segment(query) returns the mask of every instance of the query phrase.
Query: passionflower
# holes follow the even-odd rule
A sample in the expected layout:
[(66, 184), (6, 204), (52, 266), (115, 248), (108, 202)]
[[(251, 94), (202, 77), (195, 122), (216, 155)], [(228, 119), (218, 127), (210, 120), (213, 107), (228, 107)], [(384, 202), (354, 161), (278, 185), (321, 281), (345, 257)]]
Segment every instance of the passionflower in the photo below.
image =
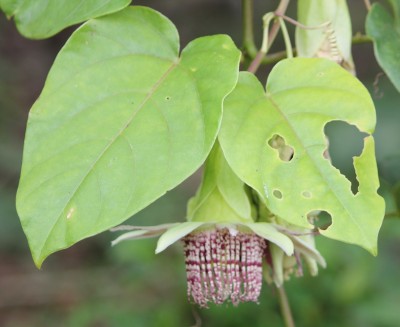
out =
[[(186, 222), (180, 223), (165, 224), (156, 226), (119, 226), (112, 231), (123, 230), (127, 231), (111, 243), (114, 245), (125, 240), (160, 236), (156, 249), (156, 253), (160, 253), (172, 244), (179, 241), (183, 244), (188, 285), (187, 290), (189, 299), (203, 307), (207, 307), (209, 303), (221, 304), (228, 301), (235, 305), (241, 302), (258, 302), (263, 276), (263, 259), (270, 256), (270, 248), (280, 255), (289, 258), (293, 256), (296, 250), (295, 246), (298, 236), (289, 234), (286, 229), (279, 227), (275, 222), (260, 221), (257, 209), (251, 199), (251, 195), (243, 183), (231, 169), (226, 161), (218, 143), (216, 143), (205, 164), (202, 182), (196, 194), (188, 203)], [(274, 271), (281, 272), (274, 264)], [(277, 276), (276, 285), (281, 280)]]
[(189, 298), (202, 307), (207, 307), (209, 302), (221, 304), (228, 300), (235, 305), (247, 301), (257, 302), (261, 290), (262, 280), (262, 263), (268, 243), (274, 244), (288, 256), (292, 256), (294, 249), (293, 244), (289, 237), (278, 231), (272, 224), (264, 223), (229, 223), (192, 221), (181, 223), (149, 227), (131, 226), (121, 226), (112, 230), (132, 229), (113, 241), (113, 245), (125, 240), (152, 237), (162, 234), (158, 241), (156, 253), (160, 253), (173, 243), (181, 240), (184, 249)]

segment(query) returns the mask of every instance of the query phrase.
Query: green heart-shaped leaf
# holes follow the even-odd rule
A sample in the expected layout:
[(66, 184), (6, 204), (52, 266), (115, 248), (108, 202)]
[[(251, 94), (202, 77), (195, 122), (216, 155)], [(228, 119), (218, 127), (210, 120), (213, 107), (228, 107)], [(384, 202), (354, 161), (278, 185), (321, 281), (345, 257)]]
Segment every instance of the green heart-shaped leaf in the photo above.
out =
[(48, 76), (44, 90), (30, 112), (27, 129), (21, 178), (17, 198), (17, 209), (35, 261), (38, 267), (49, 254), (69, 246), (86, 237), (96, 234), (120, 223), (184, 180), (201, 165), (212, 148), (221, 120), (223, 99), (233, 88), (237, 81), (240, 53), (229, 37), (223, 35), (200, 38), (190, 43), (178, 57), (178, 34), (172, 23), (159, 13), (143, 7), (130, 7), (118, 13), (90, 21), (75, 32), (59, 54)]
[(397, 1), (389, 1), (392, 5), (394, 16), (392, 16), (380, 3), (374, 3), (368, 14), (366, 22), (366, 28), (367, 34), (374, 40), (374, 51), (376, 59), (396, 88), (400, 93), (400, 67), (399, 63), (400, 59), (400, 6)]
[(27, 0), (0, 0), (0, 8), (5, 12), (8, 17), (14, 17), (19, 32), (26, 37), (36, 39), (40, 39), (49, 37), (57, 33), (67, 27), (87, 20), (93, 18), (119, 11), (130, 4), (131, 0)]
[[(334, 63), (327, 60), (297, 58), (283, 61), (276, 65), (269, 76), (266, 93), (254, 75), (247, 73), (241, 73), (237, 86), (224, 102), (224, 115), (219, 139), (227, 161), (238, 176), (246, 183), (255, 189), (271, 211), (278, 216), (293, 224), (308, 228), (312, 227), (307, 219), (307, 215), (314, 210), (325, 210), (331, 214), (333, 222), (329, 228), (321, 233), (331, 238), (360, 245), (375, 254), (376, 250), (377, 235), (384, 215), (384, 201), (376, 192), (379, 185), (374, 152), (374, 144), (372, 136), (365, 137), (365, 146), (361, 156), (354, 160), (359, 186), (358, 194), (354, 195), (351, 190), (351, 183), (323, 156), (327, 146), (323, 128), (329, 121), (342, 120), (354, 125), (361, 131), (369, 134), (373, 132), (375, 124), (375, 110), (368, 92), (357, 79)], [(294, 152), (292, 159), (280, 150), (286, 147)], [(273, 142), (278, 135), (284, 143), (279, 149)]]

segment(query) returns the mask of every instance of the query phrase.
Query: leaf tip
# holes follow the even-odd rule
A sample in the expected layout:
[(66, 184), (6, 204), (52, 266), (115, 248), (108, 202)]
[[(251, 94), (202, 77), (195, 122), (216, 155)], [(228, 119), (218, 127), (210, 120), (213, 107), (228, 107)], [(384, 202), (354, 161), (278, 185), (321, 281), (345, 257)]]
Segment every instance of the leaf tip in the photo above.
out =
[(367, 249), (375, 258), (378, 254), (378, 248), (376, 244), (375, 245)]
[(32, 253), (32, 257), (35, 265), (38, 270), (41, 270), (42, 266), (43, 263), (46, 258), (47, 257), (35, 257)]
[(156, 255), (164, 251), (169, 245), (165, 246), (165, 245), (160, 243), (159, 241), (157, 244), (156, 250), (155, 248), (155, 253)]

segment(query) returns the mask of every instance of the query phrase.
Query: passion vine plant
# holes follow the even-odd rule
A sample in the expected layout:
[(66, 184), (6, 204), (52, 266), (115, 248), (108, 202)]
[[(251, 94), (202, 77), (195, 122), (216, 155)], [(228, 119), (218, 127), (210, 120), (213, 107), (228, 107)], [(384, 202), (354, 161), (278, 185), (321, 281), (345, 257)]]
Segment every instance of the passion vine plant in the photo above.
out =
[[(277, 10), (264, 16), (263, 42), (259, 51), (255, 49), (252, 32), (252, 0), (242, 0), (245, 20), (242, 52), (226, 34), (197, 38), (180, 51), (178, 33), (173, 23), (160, 13), (147, 7), (130, 6), (127, 0), (73, 0), (47, 1), (0, 0), (0, 7), (9, 17), (13, 17), (21, 34), (30, 38), (46, 38), (73, 24), (88, 20), (74, 32), (59, 53), (50, 71), (41, 95), (31, 109), (27, 126), (21, 175), (17, 198), (17, 209), (36, 265), (40, 268), (46, 257), (83, 239), (110, 229), (128, 231), (113, 242), (161, 235), (156, 250), (157, 254), (180, 239), (184, 245), (189, 298), (204, 308), (210, 303), (258, 301), (263, 276), (282, 293), (284, 281), (292, 274), (303, 275), (303, 261), (312, 275), (317, 275), (318, 265), (325, 267), (325, 261), (315, 246), (314, 237), (317, 233), (339, 241), (359, 245), (376, 256), (378, 234), (385, 212), (384, 200), (376, 193), (379, 186), (374, 147), (375, 109), (369, 93), (356, 77), (351, 52), (352, 36), (350, 19), (346, 1), (298, 0), (298, 19), (284, 16), (290, 0), (281, 0)], [(196, 194), (188, 203), (186, 223), (171, 222), (157, 226), (117, 226), (179, 184), (196, 171), (204, 163), (203, 179)], [(377, 59), (396, 87), (400, 89), (399, 66), (393, 54), (400, 51), (399, 34), (400, 1), (390, 0), (393, 16), (381, 4), (373, 4), (367, 18), (367, 40), (373, 40)], [(353, 160), (359, 186), (353, 194), (350, 181), (331, 163), (324, 129), (327, 123), (340, 120), (355, 126), (366, 135), (361, 155)], [(269, 75), (265, 88), (254, 74), (262, 63), (277, 57), (265, 56), (280, 28), (285, 42), (287, 58), (279, 61)], [(296, 57), (284, 22), (296, 25)], [(328, 214), (332, 221), (330, 226), (316, 227), (321, 214)], [(286, 325), (293, 324), (286, 314)]]

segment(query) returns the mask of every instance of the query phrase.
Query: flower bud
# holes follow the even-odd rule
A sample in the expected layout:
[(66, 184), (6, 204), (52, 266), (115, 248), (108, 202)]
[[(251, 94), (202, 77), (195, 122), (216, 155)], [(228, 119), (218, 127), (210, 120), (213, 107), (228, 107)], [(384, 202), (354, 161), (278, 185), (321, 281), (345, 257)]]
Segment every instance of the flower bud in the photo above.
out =
[(352, 33), (350, 16), (346, 0), (331, 0), (327, 1), (315, 0), (298, 0), (298, 21), (309, 28), (296, 27), (296, 43), (297, 55), (300, 57), (313, 57), (326, 58), (335, 61), (347, 70), (354, 74), (355, 70), (351, 52)]

